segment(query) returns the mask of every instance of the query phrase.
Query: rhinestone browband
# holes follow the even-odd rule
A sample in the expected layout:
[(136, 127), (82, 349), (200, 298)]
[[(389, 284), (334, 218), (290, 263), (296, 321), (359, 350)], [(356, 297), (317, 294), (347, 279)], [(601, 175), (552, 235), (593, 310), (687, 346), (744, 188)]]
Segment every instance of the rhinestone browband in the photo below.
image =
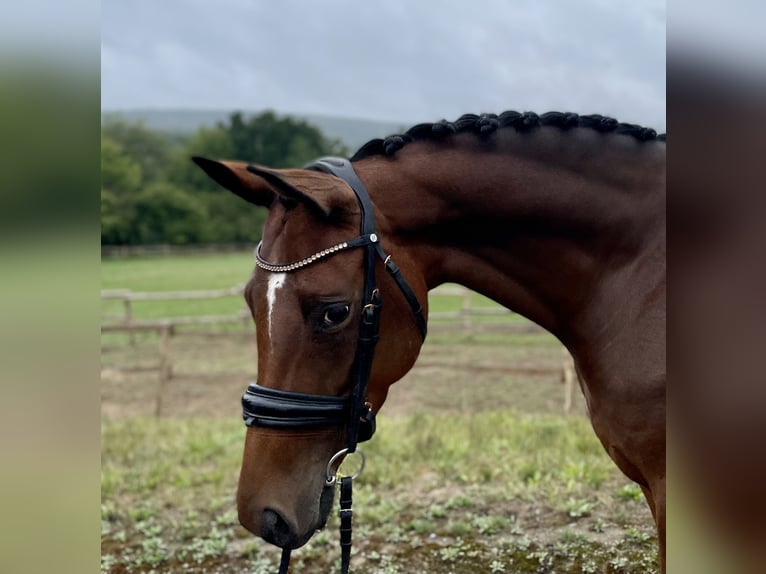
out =
[(320, 251), (300, 260), (284, 264), (277, 264), (266, 261), (260, 256), (261, 242), (258, 245), (255, 252), (256, 264), (258, 267), (270, 272), (275, 272), (279, 273), (296, 271), (325, 259), (328, 257), (353, 248), (359, 247), (373, 243), (377, 243), (378, 239), (377, 234), (372, 234), (360, 236), (352, 240), (342, 242)]

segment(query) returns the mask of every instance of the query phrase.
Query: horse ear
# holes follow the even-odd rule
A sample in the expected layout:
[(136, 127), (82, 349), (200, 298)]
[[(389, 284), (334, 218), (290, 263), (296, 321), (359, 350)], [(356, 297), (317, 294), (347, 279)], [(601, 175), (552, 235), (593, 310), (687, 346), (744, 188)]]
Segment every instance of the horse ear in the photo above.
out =
[(355, 204), (353, 192), (338, 179), (320, 172), (299, 169), (287, 170), (274, 170), (244, 162), (232, 161), (216, 161), (194, 156), (193, 161), (218, 183), (249, 202), (258, 205), (270, 207), (276, 194), (289, 202), (301, 203), (321, 217), (328, 217), (342, 210), (352, 209)]
[(275, 197), (274, 190), (264, 181), (260, 178), (255, 177), (247, 171), (247, 163), (236, 161), (223, 161), (213, 160), (198, 156), (190, 158), (209, 176), (217, 183), (247, 201), (256, 205), (270, 207)]

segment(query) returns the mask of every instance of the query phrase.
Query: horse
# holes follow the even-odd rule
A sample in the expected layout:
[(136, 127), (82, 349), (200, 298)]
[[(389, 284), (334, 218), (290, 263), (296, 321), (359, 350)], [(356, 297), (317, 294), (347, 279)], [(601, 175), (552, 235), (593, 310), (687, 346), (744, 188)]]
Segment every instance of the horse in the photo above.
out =
[[(511, 112), (499, 114), (466, 114), (456, 121), (419, 124), (400, 135), (369, 141), (346, 162), (330, 160), (304, 168), (274, 169), (241, 161), (192, 158), (211, 178), (246, 201), (269, 209), (245, 298), (255, 320), (259, 379), (243, 400), (251, 408), (237, 493), (238, 519), (246, 529), (288, 552), (305, 544), (326, 521), (332, 501), (330, 466), (355, 450), (356, 442), (370, 437), (369, 422), (384, 404), (389, 388), (414, 365), (424, 340), (429, 290), (446, 282), (459, 283), (536, 322), (558, 338), (572, 355), (594, 432), (617, 467), (642, 489), (657, 526), (661, 565), (665, 570), (666, 253), (665, 209), (666, 153), (665, 134), (596, 114)], [(375, 333), (364, 335), (371, 309), (380, 311)], [(313, 419), (323, 409), (352, 418), (347, 428), (339, 417)], [(368, 276), (378, 270), (372, 289)]]

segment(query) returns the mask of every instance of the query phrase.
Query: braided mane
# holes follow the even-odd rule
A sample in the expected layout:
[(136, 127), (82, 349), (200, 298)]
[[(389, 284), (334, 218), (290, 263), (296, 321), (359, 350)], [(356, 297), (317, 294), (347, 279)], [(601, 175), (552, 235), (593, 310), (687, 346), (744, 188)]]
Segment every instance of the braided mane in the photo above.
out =
[(606, 133), (624, 134), (635, 138), (640, 141), (666, 141), (666, 134), (659, 134), (653, 129), (634, 124), (622, 123), (613, 118), (595, 114), (589, 115), (580, 115), (573, 113), (549, 112), (539, 115), (533, 112), (523, 112), (507, 111), (500, 114), (465, 114), (453, 123), (444, 120), (434, 123), (422, 123), (414, 126), (403, 134), (390, 136), (384, 139), (373, 139), (362, 146), (351, 158), (352, 162), (376, 155), (391, 156), (407, 144), (419, 140), (437, 141), (458, 133), (475, 133), (479, 137), (487, 137), (497, 129), (511, 127), (519, 131), (530, 131), (541, 126), (551, 126), (566, 130), (576, 128), (587, 128)]

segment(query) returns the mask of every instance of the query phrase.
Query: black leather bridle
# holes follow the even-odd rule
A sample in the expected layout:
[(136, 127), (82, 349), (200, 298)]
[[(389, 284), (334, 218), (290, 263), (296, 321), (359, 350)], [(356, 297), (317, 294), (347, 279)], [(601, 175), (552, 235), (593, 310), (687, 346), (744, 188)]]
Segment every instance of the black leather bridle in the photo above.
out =
[[(260, 255), (260, 243), (256, 251), (256, 265), (265, 271), (283, 273), (294, 272), (350, 249), (363, 248), (365, 252), (363, 265), (365, 273), (361, 317), (356, 354), (352, 372), (352, 389), (350, 395), (337, 397), (279, 390), (251, 384), (242, 398), (243, 418), (246, 426), (288, 430), (297, 430), (316, 427), (346, 426), (346, 447), (334, 455), (328, 464), (327, 487), (333, 487), (336, 476), (330, 474), (332, 464), (346, 454), (357, 452), (357, 444), (370, 439), (375, 431), (375, 415), (367, 401), (367, 390), (375, 348), (379, 335), (381, 297), (376, 281), (375, 272), (377, 259), (383, 261), (386, 270), (395, 281), (411, 308), (421, 334), (425, 340), (427, 329), (423, 309), (413, 291), (390, 256), (383, 251), (376, 231), (373, 208), (368, 192), (358, 177), (349, 160), (330, 157), (309, 164), (304, 168), (325, 172), (344, 180), (356, 194), (361, 213), (360, 236), (329, 247), (298, 261), (280, 264), (266, 261)], [(347, 573), (350, 556), (351, 534), (351, 483), (354, 477), (342, 477), (341, 482), (341, 523), (342, 573)], [(287, 572), (290, 550), (284, 547), (280, 572)], [(248, 165), (249, 171), (260, 175), (260, 169)]]

